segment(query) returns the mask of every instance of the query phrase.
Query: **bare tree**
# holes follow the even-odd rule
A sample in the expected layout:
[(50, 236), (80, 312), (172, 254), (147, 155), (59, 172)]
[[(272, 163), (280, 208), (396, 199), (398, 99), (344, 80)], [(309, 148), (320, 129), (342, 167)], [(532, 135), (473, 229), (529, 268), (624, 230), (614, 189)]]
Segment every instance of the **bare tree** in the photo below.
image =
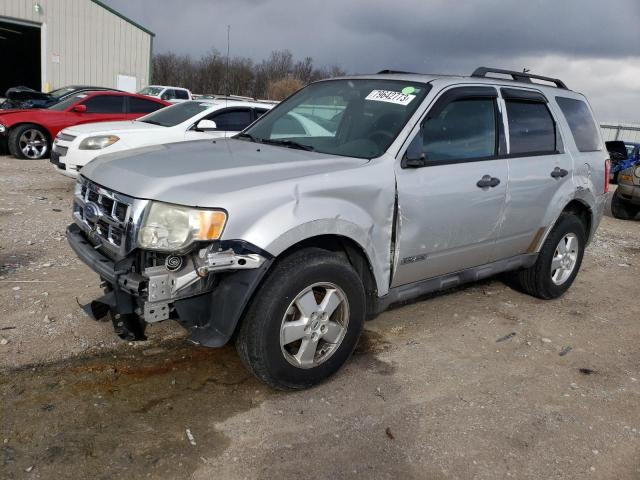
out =
[[(312, 57), (307, 57), (299, 61), (294, 61), (292, 53), (288, 50), (273, 51), (268, 58), (256, 64), (251, 59), (237, 56), (229, 59), (229, 66), (227, 70), (227, 59), (215, 48), (196, 61), (187, 55), (177, 55), (173, 53), (156, 54), (153, 58), (152, 67), (152, 83), (186, 87), (197, 93), (231, 94), (261, 98), (283, 98), (294, 92), (290, 90), (294, 85), (297, 89), (311, 82), (324, 78), (345, 75), (344, 71), (337, 66), (314, 67)], [(291, 80), (288, 82), (279, 83), (283, 80)]]

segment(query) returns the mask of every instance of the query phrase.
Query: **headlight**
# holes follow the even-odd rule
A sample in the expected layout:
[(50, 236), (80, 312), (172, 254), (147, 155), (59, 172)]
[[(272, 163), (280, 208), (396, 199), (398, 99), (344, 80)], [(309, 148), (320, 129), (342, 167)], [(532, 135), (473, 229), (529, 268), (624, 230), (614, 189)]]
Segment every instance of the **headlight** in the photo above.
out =
[(6, 131), (6, 127), (2, 124), (0, 124), (0, 133), (4, 133)]
[(640, 166), (637, 166), (634, 170), (634, 175), (639, 178), (640, 178)]
[(109, 135), (107, 136), (99, 136), (89, 137), (85, 139), (80, 143), (79, 148), (81, 150), (97, 150), (105, 148), (113, 144), (119, 140), (119, 137), (114, 135)]
[(172, 251), (181, 249), (196, 241), (209, 241), (219, 239), (226, 222), (226, 213), (219, 210), (203, 210), (157, 202), (152, 202), (143, 220), (142, 225), (138, 233), (138, 246), (144, 249)]

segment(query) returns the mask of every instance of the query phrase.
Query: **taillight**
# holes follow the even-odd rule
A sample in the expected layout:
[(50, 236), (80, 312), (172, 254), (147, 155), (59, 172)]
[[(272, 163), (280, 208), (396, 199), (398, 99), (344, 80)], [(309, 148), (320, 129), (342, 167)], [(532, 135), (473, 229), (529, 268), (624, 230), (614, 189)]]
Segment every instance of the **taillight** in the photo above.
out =
[(604, 186), (604, 193), (608, 193), (609, 191), (609, 182), (611, 159), (606, 159), (605, 161), (605, 165)]

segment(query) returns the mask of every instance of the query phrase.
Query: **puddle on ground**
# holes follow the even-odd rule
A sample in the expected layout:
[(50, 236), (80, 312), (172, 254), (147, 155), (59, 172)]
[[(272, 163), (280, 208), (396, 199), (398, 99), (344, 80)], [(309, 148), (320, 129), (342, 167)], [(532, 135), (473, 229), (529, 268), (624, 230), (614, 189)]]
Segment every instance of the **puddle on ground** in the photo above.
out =
[[(245, 370), (231, 345), (218, 349), (195, 347), (178, 339), (145, 349), (137, 348), (86, 358), (4, 372), (0, 378), (0, 443), (0, 478), (13, 479), (37, 476), (41, 478), (90, 478), (94, 479), (143, 478), (188, 478), (200, 463), (222, 454), (231, 440), (215, 429), (215, 424), (259, 405), (265, 400), (285, 393), (273, 391), (256, 380)], [(383, 375), (393, 374), (396, 367), (375, 357), (392, 346), (379, 334), (365, 329), (353, 359), (356, 366)], [(196, 445), (190, 443), (186, 429), (192, 432)]]
[[(210, 349), (173, 342), (156, 349), (155, 354), (145, 356), (138, 349), (115, 356), (109, 355), (4, 373), (0, 381), (0, 442), (0, 478), (25, 478), (29, 468), (41, 478), (187, 478), (203, 460), (221, 454), (230, 441), (214, 428), (215, 423), (258, 405), (267, 398), (278, 394), (261, 385), (243, 368), (233, 348)], [(192, 446), (185, 432), (189, 428), (197, 444)]]
[(358, 344), (354, 352), (354, 356), (353, 360), (356, 364), (365, 368), (379, 375), (392, 375), (396, 370), (396, 366), (392, 363), (384, 361), (378, 358), (377, 355), (390, 349), (392, 344), (385, 339), (384, 336), (377, 332), (369, 330), (364, 330), (361, 336)]

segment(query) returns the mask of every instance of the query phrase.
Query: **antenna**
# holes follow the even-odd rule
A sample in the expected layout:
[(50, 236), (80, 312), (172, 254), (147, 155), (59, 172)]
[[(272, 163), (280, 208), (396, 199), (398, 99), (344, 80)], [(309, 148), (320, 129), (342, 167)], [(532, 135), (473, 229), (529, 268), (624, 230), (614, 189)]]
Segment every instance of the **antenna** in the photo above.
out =
[(227, 98), (230, 94), (229, 81), (229, 76), (230, 42), (230, 35), (231, 25), (227, 25), (227, 49), (226, 70), (226, 94)]

